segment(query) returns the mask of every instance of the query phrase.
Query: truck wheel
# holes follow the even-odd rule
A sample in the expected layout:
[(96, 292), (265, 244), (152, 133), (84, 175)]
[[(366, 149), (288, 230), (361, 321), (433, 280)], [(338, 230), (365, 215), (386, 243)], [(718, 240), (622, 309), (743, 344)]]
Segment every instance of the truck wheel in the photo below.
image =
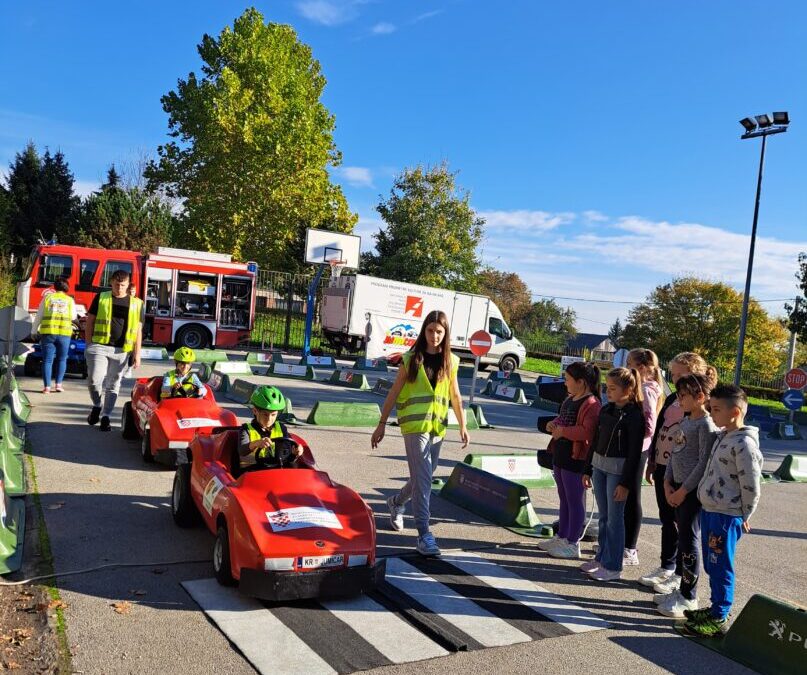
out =
[(206, 328), (202, 326), (194, 324), (190, 324), (182, 327), (177, 333), (176, 338), (176, 343), (177, 347), (185, 346), (194, 349), (202, 349), (208, 347), (210, 342), (210, 335)]
[(141, 443), (141, 456), (144, 462), (148, 464), (154, 463), (155, 459), (151, 452), (150, 435), (150, 430), (145, 428)]
[(235, 584), (235, 580), (232, 575), (230, 557), (229, 538), (226, 523), (219, 524), (213, 552), (213, 565), (215, 577), (220, 584), (226, 586), (231, 586)]
[(503, 357), (500, 363), (500, 369), (504, 371), (515, 371), (518, 366), (518, 362), (516, 358), (512, 355), (508, 355)]
[(121, 432), (124, 439), (129, 440), (136, 440), (139, 436), (139, 434), (134, 417), (131, 401), (127, 401), (123, 407), (121, 422)]
[(199, 513), (192, 499), (190, 487), (191, 465), (186, 463), (177, 465), (173, 483), (171, 504), (173, 519), (178, 526), (185, 528), (194, 527), (199, 521)]

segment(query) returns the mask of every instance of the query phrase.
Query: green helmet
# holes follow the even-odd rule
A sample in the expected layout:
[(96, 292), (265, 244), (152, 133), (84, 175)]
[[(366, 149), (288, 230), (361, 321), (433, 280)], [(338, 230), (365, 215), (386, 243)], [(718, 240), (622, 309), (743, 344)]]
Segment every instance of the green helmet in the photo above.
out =
[(281, 391), (275, 387), (263, 385), (257, 388), (253, 393), (250, 399), (250, 403), (256, 408), (263, 410), (276, 411), (281, 411), (285, 410), (286, 404), (285, 398)]
[(173, 358), (176, 362), (191, 363), (195, 362), (196, 356), (194, 350), (188, 347), (183, 346), (177, 349), (174, 353)]

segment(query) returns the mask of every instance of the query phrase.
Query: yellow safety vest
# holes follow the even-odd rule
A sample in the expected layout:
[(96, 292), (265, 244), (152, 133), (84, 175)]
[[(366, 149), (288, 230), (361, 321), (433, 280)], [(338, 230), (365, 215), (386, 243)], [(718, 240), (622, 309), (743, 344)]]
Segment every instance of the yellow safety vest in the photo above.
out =
[(62, 292), (55, 292), (45, 297), (43, 314), (43, 318), (39, 328), (39, 334), (67, 336), (72, 336), (73, 332), (73, 327), (74, 301), (70, 296)]
[[(415, 381), (411, 382), (407, 379), (397, 399), (398, 423), (403, 434), (430, 434), (441, 437), (445, 435), (448, 422), (448, 413), (450, 404), (451, 378), (456, 376), (459, 365), (459, 358), (451, 354), (451, 376), (443, 376), (433, 388), (422, 365), (419, 368)], [(412, 352), (404, 354), (401, 367), (407, 371)]]
[[(261, 456), (265, 456), (268, 452), (273, 458), (275, 456), (274, 439), (281, 438), (286, 435), (279, 421), (276, 421), (271, 428), (269, 437), (273, 444), (268, 448), (259, 449), (256, 453), (256, 457), (258, 456), (258, 452), (262, 453)], [(261, 435), (258, 430), (254, 428), (253, 424), (251, 422), (247, 424), (247, 430), (249, 435), (250, 443), (256, 441), (260, 440), (265, 437)]]
[[(99, 295), (98, 312), (95, 318), (94, 330), (92, 338), (93, 342), (100, 344), (109, 344), (111, 335), (112, 303), (112, 292), (104, 292)], [(128, 317), (124, 339), (123, 352), (132, 352), (137, 336), (138, 328), (140, 323), (143, 303), (139, 298), (130, 297)]]
[[(171, 370), (167, 375), (169, 378), (169, 384), (172, 391), (178, 381), (176, 370)], [(193, 391), (194, 386), (191, 381), (182, 382), (182, 388), (189, 393)], [(161, 394), (161, 398), (169, 398), (172, 394), (162, 391)], [(191, 379), (192, 373), (190, 373), (186, 376)]]

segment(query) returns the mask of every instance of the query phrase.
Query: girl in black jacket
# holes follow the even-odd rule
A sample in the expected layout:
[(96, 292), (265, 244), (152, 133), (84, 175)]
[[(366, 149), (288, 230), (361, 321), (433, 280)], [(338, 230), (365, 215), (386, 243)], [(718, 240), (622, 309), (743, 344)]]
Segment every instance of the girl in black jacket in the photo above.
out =
[(622, 571), (625, 538), (624, 512), (626, 499), (641, 469), (641, 459), (645, 428), (645, 422), (642, 404), (641, 380), (637, 371), (623, 368), (616, 368), (609, 371), (606, 380), (607, 405), (602, 408), (591, 454), (582, 480), (586, 488), (593, 487), (599, 514), (599, 548), (594, 559), (583, 564), (581, 570), (589, 574), (592, 579), (603, 581), (619, 579)]

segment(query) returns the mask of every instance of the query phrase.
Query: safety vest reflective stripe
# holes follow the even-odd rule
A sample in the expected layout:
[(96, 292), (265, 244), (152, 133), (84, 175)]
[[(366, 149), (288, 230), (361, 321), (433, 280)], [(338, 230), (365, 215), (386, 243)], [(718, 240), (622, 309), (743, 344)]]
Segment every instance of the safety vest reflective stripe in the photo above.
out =
[(66, 294), (61, 292), (54, 292), (46, 297), (43, 312), (43, 318), (39, 328), (39, 333), (45, 335), (51, 335), (72, 336), (73, 330), (73, 323), (72, 325), (74, 300)]
[[(95, 320), (93, 332), (93, 342), (100, 344), (109, 344), (111, 336), (112, 302), (112, 293), (107, 291), (99, 295), (98, 310)], [(132, 351), (137, 337), (139, 325), (141, 320), (142, 302), (139, 298), (131, 297), (130, 300), (123, 349), (124, 353)]]
[[(407, 379), (396, 402), (399, 415), (398, 420), (402, 433), (430, 434), (442, 437), (446, 432), (450, 399), (451, 378), (456, 376), (459, 365), (459, 358), (451, 354), (451, 375), (443, 376), (433, 388), (422, 365), (419, 368), (415, 381), (411, 382)], [(404, 355), (401, 367), (406, 371), (412, 356), (411, 352)]]
[[(279, 422), (276, 421), (272, 427), (269, 436), (270, 440), (284, 437), (284, 432)], [(250, 442), (258, 441), (265, 437), (259, 433), (259, 431), (255, 429), (251, 422), (247, 426)], [(274, 442), (272, 445), (264, 450), (269, 452), (273, 457), (275, 453)]]
[[(192, 380), (192, 374), (188, 373), (188, 380), (182, 382), (181, 384), (182, 388), (190, 393), (193, 391), (194, 386)], [(170, 391), (172, 390), (179, 381), (175, 370), (168, 373)], [(161, 398), (165, 398), (170, 397), (171, 392), (161, 391)]]

